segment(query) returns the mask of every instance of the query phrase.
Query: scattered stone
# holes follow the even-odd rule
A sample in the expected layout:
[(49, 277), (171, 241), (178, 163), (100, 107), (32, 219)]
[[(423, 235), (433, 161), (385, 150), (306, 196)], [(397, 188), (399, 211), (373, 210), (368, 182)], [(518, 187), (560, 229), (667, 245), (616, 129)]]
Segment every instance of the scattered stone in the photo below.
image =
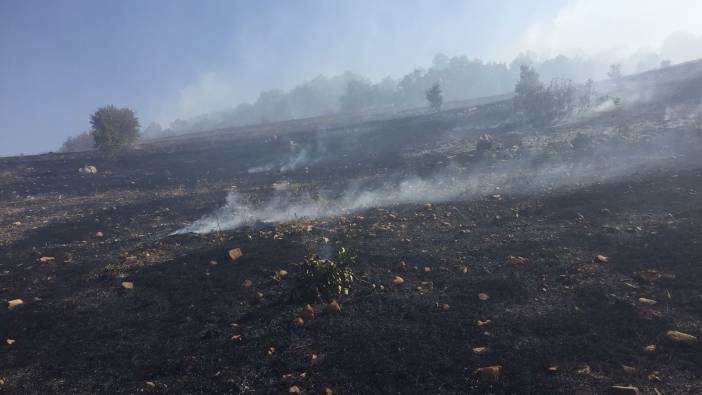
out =
[(655, 300), (650, 299), (641, 297), (641, 298), (638, 299), (639, 303), (646, 305), (653, 305), (657, 304), (657, 301)]
[(241, 335), (233, 335), (230, 339), (234, 341), (241, 341), (242, 337)]
[(648, 345), (643, 348), (643, 351), (647, 353), (655, 353), (657, 349), (657, 346), (654, 344), (650, 344), (652, 345)]
[(231, 261), (233, 262), (237, 260), (241, 257), (243, 256), (243, 254), (240, 248), (233, 248), (235, 249), (231, 249), (228, 251), (228, 255)]
[(469, 272), (469, 270), (467, 266), (464, 266), (462, 269), (462, 271), (464, 274)]
[(251, 288), (253, 286), (253, 282), (251, 280), (247, 279), (245, 280), (244, 280), (243, 284), (242, 284), (244, 288)]
[(125, 281), (121, 283), (121, 287), (124, 289), (130, 289), (130, 290), (134, 288), (134, 286), (133, 282)]
[(497, 381), (502, 373), (502, 367), (503, 366), (499, 365), (492, 366), (482, 367), (475, 370), (474, 373), (476, 375), (482, 380), (487, 381)]
[(13, 339), (8, 338), (7, 340), (6, 338), (6, 343), (9, 345), (13, 345), (16, 341), (17, 340)]
[(662, 273), (652, 269), (648, 269), (637, 272), (637, 276), (645, 280), (652, 283), (661, 279), (675, 279), (676, 277), (674, 274)]
[(22, 299), (13, 299), (8, 301), (8, 307), (9, 309), (13, 309), (23, 304), (24, 303)]
[(297, 327), (300, 327), (304, 325), (304, 319), (301, 317), (296, 317), (293, 321), (293, 325)]
[(282, 269), (281, 270), (277, 270), (275, 273), (275, 278), (278, 280), (280, 280), (288, 275), (288, 273), (286, 270)]
[(623, 369), (625, 373), (630, 374), (635, 374), (637, 373), (637, 369), (634, 367), (626, 365), (622, 365), (622, 369)]
[(399, 276), (395, 276), (393, 280), (393, 284), (396, 285), (401, 285), (406, 281), (401, 277)]
[(647, 307), (643, 307), (639, 309), (639, 316), (643, 319), (649, 320), (658, 319), (662, 317), (663, 313), (660, 311)]
[(43, 257), (39, 258), (40, 262), (45, 263), (47, 263), (55, 261), (55, 257), (47, 256), (41, 256)]
[(146, 381), (145, 384), (147, 387), (154, 388), (156, 387), (156, 384), (152, 381)]
[(424, 269), (423, 269), (425, 273), (428, 273), (432, 271), (431, 267), (424, 267)]
[(611, 387), (613, 394), (630, 395), (639, 395), (640, 393), (638, 388), (633, 386), (625, 386), (615, 385)]
[(78, 170), (80, 174), (95, 174), (97, 173), (97, 169), (95, 166), (91, 165), (86, 165)]
[(444, 311), (448, 311), (450, 309), (450, 305), (445, 303), (441, 305), (441, 309)]
[(508, 256), (506, 260), (508, 264), (522, 264), (526, 263), (528, 259), (524, 257), (520, 256), (510, 256), (512, 255)]
[(666, 336), (672, 341), (676, 343), (686, 344), (693, 343), (697, 341), (697, 337), (689, 334), (672, 330), (666, 331)]
[(399, 267), (401, 270), (405, 270), (407, 266), (406, 262), (403, 260), (404, 261), (400, 261), (399, 266)]
[(325, 387), (322, 392), (323, 392), (324, 395), (333, 395), (334, 393), (334, 391), (329, 387)]
[(332, 300), (326, 307), (326, 312), (329, 314), (339, 314), (341, 311), (341, 307), (337, 301), (336, 300)]
[(591, 374), (591, 370), (590, 366), (586, 364), (583, 364), (576, 367), (576, 373), (579, 374), (583, 375), (587, 375)]
[(255, 294), (256, 299), (260, 301), (261, 300), (263, 300), (264, 296), (264, 294), (260, 292), (256, 292), (256, 296)]
[(310, 320), (314, 319), (315, 315), (315, 311), (313, 307), (309, 304), (305, 305), (300, 313), (301, 317), (306, 320)]
[(302, 393), (302, 389), (298, 386), (294, 385), (289, 388), (289, 393), (292, 394), (300, 394)]
[(488, 352), (488, 348), (486, 347), (476, 347), (472, 348), (472, 350), (473, 353), (479, 355), (483, 355), (487, 353)]
[(99, 231), (97, 231), (95, 235), (96, 237), (100, 238), (104, 237), (104, 236), (103, 232)]
[(488, 325), (493, 321), (489, 320), (477, 320), (476, 324), (480, 327), (483, 326)]
[(650, 381), (661, 382), (663, 382), (659, 375), (661, 373), (657, 371), (650, 373), (647, 377)]
[(490, 296), (488, 294), (480, 292), (478, 295), (479, 300), (484, 301), (486, 301), (490, 299)]
[(559, 366), (555, 365), (547, 367), (547, 370), (551, 373), (555, 373), (559, 372), (560, 368)]
[(607, 263), (609, 259), (607, 256), (602, 255), (598, 255), (595, 257), (595, 261), (598, 263)]

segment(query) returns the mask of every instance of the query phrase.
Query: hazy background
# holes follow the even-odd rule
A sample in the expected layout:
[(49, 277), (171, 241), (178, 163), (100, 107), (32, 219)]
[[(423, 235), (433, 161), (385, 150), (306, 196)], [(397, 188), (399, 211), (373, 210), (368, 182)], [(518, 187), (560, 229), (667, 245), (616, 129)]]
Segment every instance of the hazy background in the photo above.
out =
[[(418, 67), (430, 68), (436, 54), (503, 63), (507, 68), (521, 52), (532, 51), (528, 58), (542, 62), (562, 54), (581, 66), (578, 77), (590, 74), (597, 79), (609, 63), (622, 62), (626, 74), (668, 59), (674, 63), (702, 57), (702, 2), (695, 0), (661, 1), (632, 0), (464, 1), (235, 1), (122, 1), (118, 2), (70, 1), (20, 1), (0, 0), (0, 155), (44, 152), (57, 149), (66, 137), (88, 130), (88, 115), (101, 105), (112, 104), (134, 108), (144, 127), (157, 120), (165, 129), (176, 119), (187, 120), (213, 112), (230, 111), (242, 102), (256, 103), (262, 91), (290, 89), (321, 74), (331, 77), (350, 71), (375, 83), (389, 75), (396, 84)], [(552, 74), (561, 70), (556, 62)]]

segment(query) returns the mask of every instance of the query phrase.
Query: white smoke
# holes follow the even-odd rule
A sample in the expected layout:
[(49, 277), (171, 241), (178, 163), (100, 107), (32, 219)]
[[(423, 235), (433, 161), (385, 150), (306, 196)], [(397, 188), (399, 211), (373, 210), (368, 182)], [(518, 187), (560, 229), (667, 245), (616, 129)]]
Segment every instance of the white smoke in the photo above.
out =
[(254, 174), (268, 172), (277, 169), (282, 173), (293, 171), (316, 164), (327, 158), (327, 148), (320, 134), (314, 142), (306, 146), (301, 146), (293, 140), (290, 141), (289, 153), (284, 160), (276, 162), (274, 161), (266, 163), (262, 165), (251, 167), (246, 171), (250, 174)]
[(472, 170), (451, 165), (428, 178), (413, 176), (404, 178), (397, 182), (386, 182), (379, 186), (362, 185), (358, 181), (350, 183), (340, 195), (326, 194), (313, 198), (308, 193), (295, 196), (279, 191), (271, 198), (262, 204), (251, 203), (241, 194), (233, 192), (228, 195), (225, 205), (188, 226), (177, 231), (173, 234), (196, 233), (208, 233), (213, 231), (234, 229), (258, 223), (282, 223), (303, 219), (315, 219), (339, 216), (377, 207), (386, 207), (406, 204), (475, 199), (495, 194), (544, 192), (564, 187), (581, 186), (612, 179), (638, 171), (645, 164), (650, 164), (664, 157), (653, 158), (649, 155), (612, 156), (610, 161), (605, 153), (602, 158), (579, 163), (561, 162), (532, 163), (533, 158), (504, 163), (480, 170)]

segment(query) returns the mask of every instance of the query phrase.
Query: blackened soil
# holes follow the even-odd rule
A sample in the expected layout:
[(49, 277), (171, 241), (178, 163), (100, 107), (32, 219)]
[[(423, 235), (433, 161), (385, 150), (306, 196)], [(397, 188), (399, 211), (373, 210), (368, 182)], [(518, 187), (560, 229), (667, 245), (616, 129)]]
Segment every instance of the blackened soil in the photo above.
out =
[[(606, 393), (615, 385), (635, 385), (643, 394), (702, 393), (702, 345), (672, 343), (664, 334), (671, 329), (702, 337), (702, 167), (678, 167), (674, 157), (657, 169), (596, 184), (553, 191), (381, 208), (319, 220), (301, 220), (283, 224), (264, 224), (199, 236), (168, 234), (220, 206), (230, 189), (254, 196), (269, 194), (273, 182), (285, 179), (313, 188), (364, 175), (378, 177), (395, 172), (422, 173), (443, 157), (436, 153), (413, 160), (399, 154), (409, 145), (427, 144), (427, 124), (444, 133), (455, 133), (455, 123), (433, 119), (424, 124), (408, 119), (387, 129), (384, 143), (398, 150), (362, 150), (352, 155), (342, 153), (313, 166), (284, 175), (277, 171), (249, 174), (245, 170), (285, 153), (290, 142), (283, 137), (195, 146), (191, 144), (148, 147), (109, 161), (90, 153), (2, 159), (0, 205), (0, 300), (22, 299), (25, 303), (15, 308), (0, 307), (0, 390), (9, 393), (287, 393), (292, 385), (311, 395), (330, 389), (338, 393)], [(310, 249), (347, 247), (358, 256), (358, 279), (349, 296), (340, 297), (341, 314), (327, 314), (321, 301), (313, 302), (318, 314), (299, 328), (292, 322), (304, 304), (289, 298), (298, 273), (296, 266)], [(474, 374), (476, 368), (500, 364), (502, 372), (494, 381)], [(97, 175), (80, 175), (76, 169), (89, 163), (98, 167)], [(242, 248), (243, 257), (231, 263), (226, 254), (230, 248)], [(273, 276), (280, 268), (290, 273), (280, 281)], [(298, 142), (319, 137), (312, 133), (295, 137)], [(393, 285), (394, 276), (404, 277), (404, 285)], [(473, 140), (479, 131), (467, 130), (465, 137)], [(133, 282), (134, 289), (123, 289), (122, 281)], [(641, 303), (640, 297), (657, 301), (652, 305)], [(349, 146), (358, 137), (349, 131)]]

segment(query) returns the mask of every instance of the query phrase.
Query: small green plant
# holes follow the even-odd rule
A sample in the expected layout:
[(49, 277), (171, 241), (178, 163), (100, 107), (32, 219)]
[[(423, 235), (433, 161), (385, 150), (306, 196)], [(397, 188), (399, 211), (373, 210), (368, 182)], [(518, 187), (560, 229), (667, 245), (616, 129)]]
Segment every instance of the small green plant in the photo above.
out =
[(348, 295), (351, 287), (355, 279), (355, 275), (352, 268), (356, 262), (356, 257), (351, 254), (348, 250), (342, 247), (334, 258), (328, 259), (324, 259), (315, 254), (311, 254), (304, 258), (303, 262), (298, 265), (299, 271), (296, 282), (293, 296), (298, 299), (316, 299), (327, 300), (335, 296), (344, 295)]

